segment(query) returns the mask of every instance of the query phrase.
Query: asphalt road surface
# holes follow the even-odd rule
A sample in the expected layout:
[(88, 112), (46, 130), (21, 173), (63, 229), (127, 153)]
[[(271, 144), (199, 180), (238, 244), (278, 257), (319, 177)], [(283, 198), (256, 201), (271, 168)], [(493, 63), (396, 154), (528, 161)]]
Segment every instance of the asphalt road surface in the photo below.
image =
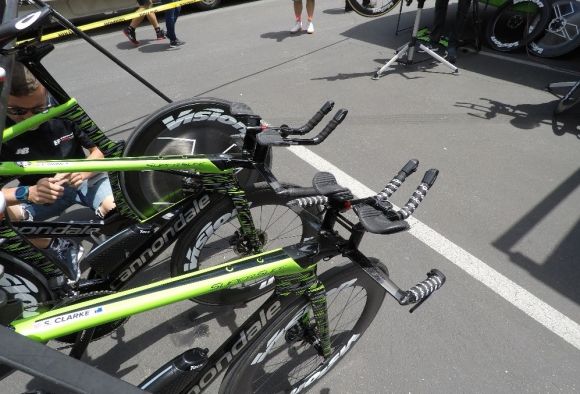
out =
[[(339, 174), (339, 181), (361, 196), (379, 190), (410, 157), (420, 159), (420, 172), (433, 167), (440, 169), (439, 179), (418, 211), (412, 232), (389, 236), (367, 236), (361, 248), (389, 265), (392, 278), (404, 288), (416, 284), (430, 268), (440, 268), (447, 276), (447, 285), (412, 315), (388, 298), (368, 331), (342, 363), (310, 391), (326, 393), (445, 393), (454, 392), (495, 393), (568, 393), (580, 390), (580, 168), (579, 109), (554, 121), (552, 112), (556, 99), (544, 90), (547, 83), (580, 79), (580, 53), (550, 61), (496, 52), (459, 53), (459, 75), (452, 75), (446, 67), (426, 63), (407, 68), (396, 66), (377, 82), (369, 77), (409, 38), (409, 31), (394, 35), (397, 13), (371, 20), (343, 12), (343, 1), (330, 0), (316, 4), (315, 35), (287, 33), (293, 22), (291, 1), (264, 0), (181, 17), (177, 25), (178, 36), (188, 44), (170, 51), (166, 42), (152, 41), (154, 31), (145, 25), (136, 31), (143, 45), (134, 48), (118, 30), (96, 35), (98, 41), (173, 99), (209, 96), (247, 103), (269, 123), (301, 125), (329, 98), (350, 112), (345, 121), (322, 145), (306, 149), (276, 149), (274, 167), (278, 178), (306, 185), (317, 171), (330, 170)], [(131, 383), (138, 383), (186, 346), (216, 347), (220, 337), (248, 314), (248, 310), (210, 309), (186, 302), (134, 317), (118, 332), (91, 345), (86, 361)], [(45, 63), (110, 136), (123, 139), (148, 114), (165, 103), (82, 41), (60, 43)], [(18, 393), (35, 386), (29, 377), (17, 372), (2, 383), (2, 392)], [(397, 204), (403, 204), (421, 178), (416, 174), (398, 194)], [(165, 261), (147, 271), (145, 281), (166, 276)], [(402, 24), (412, 24), (415, 4), (403, 9)], [(431, 21), (433, 3), (425, 7), (424, 21)]]

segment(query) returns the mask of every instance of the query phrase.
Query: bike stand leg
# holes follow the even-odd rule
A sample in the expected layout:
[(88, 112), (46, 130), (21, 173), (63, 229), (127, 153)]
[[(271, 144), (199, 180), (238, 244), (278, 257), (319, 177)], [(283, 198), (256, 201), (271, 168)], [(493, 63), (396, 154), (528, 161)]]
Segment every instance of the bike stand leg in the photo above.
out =
[(453, 71), (453, 73), (458, 73), (459, 69), (448, 61), (431, 50), (417, 40), (417, 35), (423, 8), (425, 0), (418, 0), (418, 6), (415, 17), (415, 20), (411, 37), (411, 41), (406, 44), (398, 50), (393, 58), (392, 58), (376, 72), (372, 79), (374, 80), (378, 80), (385, 69), (389, 67), (395, 62), (407, 54), (407, 60), (404, 65), (409, 65), (413, 64), (413, 57), (415, 50), (419, 48), (436, 60), (445, 65)]
[(404, 56), (405, 55), (406, 55), (409, 48), (409, 42), (402, 47), (398, 50), (394, 57), (393, 57), (384, 65), (378, 70), (372, 78), (373, 80), (377, 80), (381, 77), (382, 73), (394, 63)]
[(572, 88), (573, 86), (578, 84), (578, 82), (556, 82), (554, 83), (550, 83), (548, 86), (548, 90), (552, 91), (553, 89), (566, 88)]
[(439, 62), (443, 64), (449, 68), (455, 73), (458, 73), (459, 69), (444, 58), (433, 51), (424, 45), (423, 44), (419, 44), (419, 48), (423, 51), (428, 54)]

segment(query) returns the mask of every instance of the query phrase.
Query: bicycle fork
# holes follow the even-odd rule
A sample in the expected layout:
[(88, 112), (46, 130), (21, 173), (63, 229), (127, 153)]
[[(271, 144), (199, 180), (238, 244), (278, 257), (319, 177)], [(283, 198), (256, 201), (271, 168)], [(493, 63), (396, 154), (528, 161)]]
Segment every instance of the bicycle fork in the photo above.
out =
[(324, 285), (318, 278), (314, 271), (286, 276), (277, 278), (278, 282), (276, 288), (276, 293), (283, 296), (292, 295), (300, 296), (305, 295), (308, 299), (311, 306), (314, 319), (314, 325), (311, 324), (311, 316), (307, 310), (294, 327), (294, 329), (290, 329), (286, 335), (286, 340), (290, 342), (294, 342), (298, 340), (304, 340), (312, 344), (320, 355), (326, 359), (330, 357), (332, 350), (330, 342), (326, 290)]
[(308, 289), (306, 294), (310, 301), (315, 321), (315, 325), (318, 342), (314, 344), (318, 351), (325, 359), (330, 357), (332, 351), (330, 343), (328, 314), (326, 298), (326, 291), (323, 283), (319, 281), (316, 285)]

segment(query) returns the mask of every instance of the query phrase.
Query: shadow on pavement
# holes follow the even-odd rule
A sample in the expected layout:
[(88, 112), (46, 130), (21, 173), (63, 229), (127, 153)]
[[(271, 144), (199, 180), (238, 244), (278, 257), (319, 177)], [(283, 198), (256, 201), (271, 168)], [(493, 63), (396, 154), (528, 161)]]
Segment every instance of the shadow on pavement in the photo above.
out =
[[(103, 355), (93, 359), (85, 359), (89, 364), (97, 366), (102, 370), (120, 378), (139, 366), (137, 364), (122, 368), (123, 364), (130, 360), (155, 343), (169, 336), (174, 344), (185, 351), (195, 345), (196, 341), (209, 335), (209, 327), (206, 323), (214, 320), (221, 326), (233, 331), (237, 328), (235, 321), (236, 313), (233, 307), (211, 307), (194, 304), (194, 306), (162, 324), (142, 333), (138, 336), (129, 340), (124, 339), (125, 331), (122, 327), (113, 333), (111, 338), (117, 342), (113, 348)], [(168, 360), (159, 360), (163, 363)]]
[(513, 105), (502, 103), (498, 101), (486, 98), (480, 98), (483, 103), (456, 102), (455, 106), (471, 110), (468, 115), (482, 119), (493, 119), (500, 115), (513, 117), (509, 122), (515, 127), (520, 129), (529, 130), (545, 125), (551, 126), (554, 134), (560, 136), (569, 133), (580, 137), (580, 114), (574, 109), (555, 117), (553, 113), (557, 100), (540, 104), (517, 104)]
[[(542, 220), (546, 219), (555, 208), (564, 203), (566, 198), (580, 187), (580, 168), (563, 182), (517, 222), (510, 227), (502, 236), (491, 244), (507, 255), (511, 261), (526, 270), (532, 275), (577, 304), (580, 304), (580, 262), (580, 219), (578, 219), (569, 232), (561, 237), (559, 244), (545, 246), (551, 250), (545, 261), (536, 261), (518, 250), (518, 244), (538, 226)], [(578, 207), (571, 207), (570, 211), (571, 215), (578, 215)]]

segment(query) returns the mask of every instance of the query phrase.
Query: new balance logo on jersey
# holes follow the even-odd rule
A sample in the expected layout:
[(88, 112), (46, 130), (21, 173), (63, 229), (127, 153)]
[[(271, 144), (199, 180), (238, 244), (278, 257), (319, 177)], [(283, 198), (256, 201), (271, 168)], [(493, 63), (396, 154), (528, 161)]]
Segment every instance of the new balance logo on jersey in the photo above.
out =
[(29, 154), (30, 150), (30, 148), (28, 147), (23, 147), (25, 148), (20, 148), (16, 150), (15, 154), (18, 155), (24, 155)]
[(73, 133), (70, 133), (70, 134), (63, 136), (53, 141), (54, 146), (57, 146), (64, 142), (72, 140), (74, 137)]

